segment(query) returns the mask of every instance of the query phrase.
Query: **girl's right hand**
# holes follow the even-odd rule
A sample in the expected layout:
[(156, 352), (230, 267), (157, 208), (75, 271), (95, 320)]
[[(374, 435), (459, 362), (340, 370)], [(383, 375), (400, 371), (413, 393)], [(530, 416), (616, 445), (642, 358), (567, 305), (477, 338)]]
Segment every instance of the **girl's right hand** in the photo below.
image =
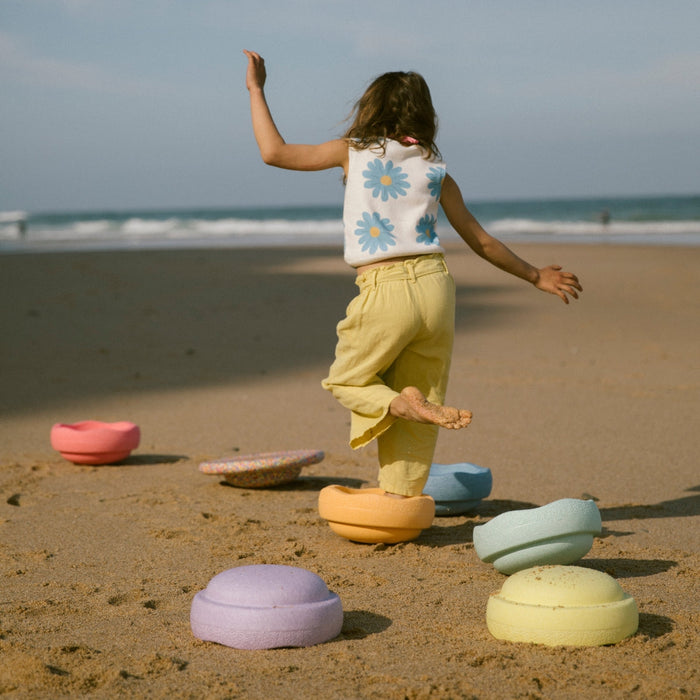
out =
[(253, 89), (262, 89), (266, 80), (266, 73), (264, 60), (258, 53), (247, 50), (242, 51), (248, 58), (248, 64), (246, 76), (246, 86), (249, 91)]

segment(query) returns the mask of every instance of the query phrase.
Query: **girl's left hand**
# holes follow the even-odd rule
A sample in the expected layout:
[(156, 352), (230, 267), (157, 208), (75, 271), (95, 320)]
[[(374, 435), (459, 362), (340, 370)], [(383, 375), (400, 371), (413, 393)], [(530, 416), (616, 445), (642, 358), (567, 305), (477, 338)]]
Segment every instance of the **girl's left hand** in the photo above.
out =
[(552, 265), (538, 270), (538, 278), (534, 285), (541, 290), (559, 296), (565, 303), (569, 304), (568, 294), (575, 299), (578, 299), (578, 293), (583, 291), (578, 279), (575, 274), (567, 272), (562, 272), (561, 266), (555, 265)]
[(258, 53), (247, 50), (242, 51), (248, 58), (248, 64), (246, 76), (246, 86), (249, 91), (256, 88), (263, 89), (266, 79), (266, 72), (264, 59)]

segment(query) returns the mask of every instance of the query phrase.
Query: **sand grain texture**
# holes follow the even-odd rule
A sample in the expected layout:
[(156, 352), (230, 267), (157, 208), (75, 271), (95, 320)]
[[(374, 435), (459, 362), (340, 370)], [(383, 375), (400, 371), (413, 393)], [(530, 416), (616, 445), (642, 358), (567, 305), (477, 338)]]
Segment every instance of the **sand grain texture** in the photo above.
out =
[[(0, 693), (8, 697), (335, 698), (688, 698), (700, 695), (697, 584), (700, 567), (700, 486), (698, 429), (699, 248), (514, 245), (523, 257), (541, 265), (558, 262), (579, 274), (586, 292), (569, 308), (459, 250), (449, 250), (448, 260), (458, 285), (457, 337), (448, 400), (475, 412), (468, 430), (441, 434), (436, 462), (470, 461), (493, 470), (494, 488), (490, 498), (472, 515), (439, 519), (414, 542), (392, 546), (352, 544), (334, 535), (317, 514), (318, 491), (327, 484), (374, 485), (376, 449), (353, 452), (347, 446), (348, 416), (319, 385), (334, 353), (335, 327), (355, 289), (338, 249), (184, 251), (0, 255)], [(604, 529), (581, 564), (612, 574), (639, 604), (639, 633), (613, 647), (556, 649), (496, 641), (486, 630), (485, 609), (489, 594), (499, 590), (505, 577), (477, 559), (472, 543), (473, 526), (509, 509), (538, 506), (565, 497), (595, 497)], [(234, 566), (265, 563), (301, 566), (319, 574), (343, 602), (345, 626), (337, 640), (311, 648), (245, 652), (197, 641), (188, 629), (191, 599), (215, 574)], [(132, 420), (142, 427), (142, 444), (122, 466), (73, 466), (51, 450), (48, 436), (53, 422)], [(327, 457), (292, 484), (269, 490), (236, 489), (197, 471), (198, 462), (247, 452), (323, 448)]]

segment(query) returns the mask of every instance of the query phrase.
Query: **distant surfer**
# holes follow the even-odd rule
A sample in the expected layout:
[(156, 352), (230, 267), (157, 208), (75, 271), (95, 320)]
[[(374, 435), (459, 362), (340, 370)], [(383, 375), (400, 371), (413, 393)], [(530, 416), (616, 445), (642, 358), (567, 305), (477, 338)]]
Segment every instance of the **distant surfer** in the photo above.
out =
[(599, 216), (599, 220), (600, 222), (603, 226), (607, 226), (609, 223), (611, 218), (610, 213), (608, 209), (604, 209), (600, 212)]

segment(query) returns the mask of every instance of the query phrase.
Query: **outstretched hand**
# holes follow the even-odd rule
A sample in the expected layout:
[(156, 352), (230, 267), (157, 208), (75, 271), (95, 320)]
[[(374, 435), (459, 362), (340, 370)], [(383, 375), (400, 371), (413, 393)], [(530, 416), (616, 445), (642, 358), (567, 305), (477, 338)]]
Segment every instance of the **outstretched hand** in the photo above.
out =
[(583, 291), (578, 279), (575, 274), (567, 272), (562, 272), (561, 266), (555, 265), (551, 265), (538, 270), (538, 278), (534, 285), (541, 290), (559, 296), (565, 303), (569, 304), (568, 294), (575, 299), (578, 299), (578, 293)]
[(248, 59), (248, 64), (246, 76), (246, 86), (248, 90), (259, 88), (262, 89), (266, 80), (266, 73), (264, 60), (258, 53), (247, 50), (242, 50)]

